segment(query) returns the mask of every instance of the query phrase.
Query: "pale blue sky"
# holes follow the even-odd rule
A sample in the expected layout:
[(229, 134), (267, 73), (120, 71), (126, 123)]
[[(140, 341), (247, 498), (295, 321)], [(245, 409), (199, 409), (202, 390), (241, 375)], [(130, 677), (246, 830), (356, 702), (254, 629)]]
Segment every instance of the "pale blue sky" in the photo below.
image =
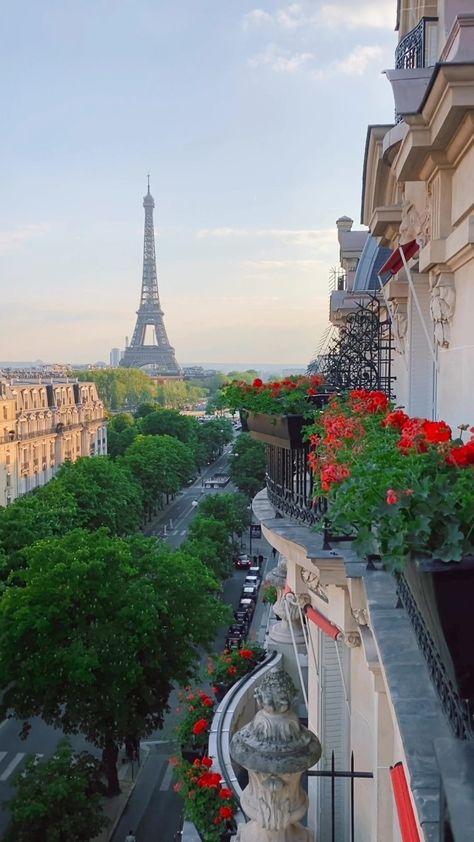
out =
[(359, 222), (362, 163), (367, 124), (391, 122), (394, 102), (382, 69), (393, 66), (395, 0), (302, 0), (294, 3), (260, 0), (26, 0), (18, 4), (4, 1), (1, 10), (0, 60), (2, 128), (1, 133), (0, 273), (1, 301), (0, 359), (43, 359), (49, 361), (91, 361), (103, 359), (133, 331), (141, 283), (143, 202), (148, 170), (155, 202), (159, 286), (168, 334), (179, 361), (307, 362), (327, 322), (329, 269), (338, 261), (334, 220), (345, 213)]

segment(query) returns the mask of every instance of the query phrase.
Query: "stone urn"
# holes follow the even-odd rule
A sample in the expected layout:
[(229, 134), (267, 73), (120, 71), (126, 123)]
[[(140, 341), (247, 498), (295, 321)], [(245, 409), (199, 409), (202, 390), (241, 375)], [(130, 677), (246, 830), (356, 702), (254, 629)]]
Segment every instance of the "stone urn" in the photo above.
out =
[(239, 842), (314, 842), (313, 832), (299, 824), (308, 807), (308, 797), (301, 784), (301, 775), (318, 761), (321, 755), (321, 746), (317, 737), (301, 724), (292, 707), (297, 691), (289, 675), (282, 670), (271, 670), (254, 693), (259, 709), (250, 723), (235, 733), (230, 743), (230, 752), (232, 759), (248, 770), (249, 782), (242, 795), (241, 807), (250, 820), (247, 824), (241, 825), (235, 838)]

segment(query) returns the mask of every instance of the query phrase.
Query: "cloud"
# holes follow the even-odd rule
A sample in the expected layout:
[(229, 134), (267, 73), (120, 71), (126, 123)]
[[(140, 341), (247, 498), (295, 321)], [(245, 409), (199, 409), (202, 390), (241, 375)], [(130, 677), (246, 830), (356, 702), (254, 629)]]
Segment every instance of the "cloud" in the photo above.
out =
[(285, 244), (290, 244), (305, 246), (329, 246), (333, 247), (337, 240), (337, 233), (333, 228), (325, 229), (254, 229), (223, 227), (204, 229), (199, 230), (196, 235), (197, 239), (214, 238), (226, 239), (237, 238), (266, 238), (279, 240)]
[(243, 15), (243, 25), (244, 29), (248, 29), (254, 26), (259, 26), (268, 23), (272, 23), (272, 16), (267, 12), (261, 9), (255, 9)]
[(288, 32), (303, 28), (310, 28), (324, 27), (351, 29), (370, 28), (393, 30), (395, 25), (393, 5), (393, 0), (351, 0), (341, 0), (341, 2), (324, 3), (318, 10), (314, 11), (314, 2), (291, 3), (271, 13), (259, 8), (254, 9), (243, 16), (243, 29), (248, 30), (253, 28), (272, 27), (279, 30)]
[(382, 57), (383, 51), (381, 47), (368, 45), (358, 45), (344, 59), (330, 63), (325, 70), (317, 71), (315, 74), (317, 78), (325, 78), (338, 75), (359, 76), (363, 74), (371, 62)]
[(314, 60), (314, 55), (309, 52), (293, 52), (289, 50), (281, 49), (274, 45), (268, 45), (263, 51), (248, 60), (248, 65), (253, 68), (264, 67), (270, 67), (270, 69), (278, 73), (294, 73), (296, 72)]
[(314, 11), (310, 9), (308, 3), (291, 3), (286, 6), (277, 10), (272, 13), (267, 12), (261, 9), (255, 9), (247, 13), (243, 17), (243, 28), (247, 30), (264, 26), (271, 26), (277, 29), (287, 31), (293, 31), (309, 24), (315, 23), (316, 17)]
[(393, 30), (395, 26), (394, 5), (393, 0), (370, 0), (364, 2), (349, 0), (349, 2), (329, 3), (322, 5), (319, 11), (319, 23), (328, 27), (354, 29), (365, 28), (387, 29)]
[(30, 224), (17, 227), (18, 228), (5, 231), (0, 231), (0, 256), (14, 250), (20, 248), (22, 244), (31, 240), (45, 235), (49, 230), (49, 226), (45, 224)]

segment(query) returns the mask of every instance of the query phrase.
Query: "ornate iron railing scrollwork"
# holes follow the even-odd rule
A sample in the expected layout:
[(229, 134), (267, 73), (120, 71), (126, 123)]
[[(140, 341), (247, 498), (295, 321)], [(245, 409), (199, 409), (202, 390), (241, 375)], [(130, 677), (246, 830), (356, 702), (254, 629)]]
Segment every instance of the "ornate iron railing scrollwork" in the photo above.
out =
[(426, 65), (426, 42), (427, 24), (430, 22), (435, 22), (439, 19), (435, 17), (423, 17), (416, 26), (401, 39), (395, 51), (395, 65), (396, 69), (409, 69), (424, 68)]
[[(333, 340), (326, 353), (317, 363), (318, 372), (324, 375), (328, 386), (341, 391), (358, 388), (383, 391), (391, 398), (393, 378), (391, 368), (393, 350), (391, 333), (389, 320), (381, 318), (381, 306), (376, 296), (372, 295), (364, 302), (357, 302), (355, 311), (348, 315), (344, 326), (340, 327), (338, 334)], [(308, 368), (309, 373), (315, 370), (315, 363), (311, 363)]]
[(469, 702), (461, 698), (450, 680), (437, 648), (422, 616), (405, 577), (401, 574), (398, 579), (397, 588), (397, 593), (401, 603), (406, 611), (414, 629), (418, 644), (423, 654), (434, 686), (436, 690), (445, 714), (456, 737), (460, 739), (471, 739), (474, 735), (473, 718)]
[(268, 497), (271, 503), (280, 514), (285, 515), (307, 526), (312, 526), (320, 521), (322, 514), (313, 500), (313, 477), (307, 465), (308, 447), (293, 449), (284, 448), (274, 445), (267, 445), (267, 470), (266, 481)]

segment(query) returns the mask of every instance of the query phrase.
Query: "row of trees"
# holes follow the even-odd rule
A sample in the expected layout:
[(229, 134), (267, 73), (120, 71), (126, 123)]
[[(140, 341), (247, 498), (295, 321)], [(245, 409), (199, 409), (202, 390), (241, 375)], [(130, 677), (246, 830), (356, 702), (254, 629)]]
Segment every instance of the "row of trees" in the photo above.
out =
[(126, 408), (135, 409), (139, 404), (149, 401), (155, 401), (163, 407), (182, 409), (192, 406), (200, 399), (207, 397), (211, 403), (217, 402), (216, 408), (221, 408), (222, 404), (219, 395), (220, 388), (235, 378), (250, 383), (259, 375), (253, 369), (241, 372), (232, 371), (227, 374), (215, 372), (207, 377), (190, 381), (166, 380), (156, 383), (144, 370), (131, 368), (104, 368), (82, 371), (75, 371), (74, 375), (81, 381), (95, 381), (100, 396), (109, 410), (116, 411)]
[(200, 424), (195, 417), (183, 415), (175, 410), (162, 408), (152, 403), (146, 403), (139, 406), (134, 417), (128, 413), (121, 413), (113, 416), (108, 423), (108, 451), (112, 457), (123, 455), (138, 435), (170, 435), (186, 445), (192, 452), (197, 468), (212, 461), (221, 453), (224, 446), (233, 439), (233, 426), (227, 418), (217, 418)]

